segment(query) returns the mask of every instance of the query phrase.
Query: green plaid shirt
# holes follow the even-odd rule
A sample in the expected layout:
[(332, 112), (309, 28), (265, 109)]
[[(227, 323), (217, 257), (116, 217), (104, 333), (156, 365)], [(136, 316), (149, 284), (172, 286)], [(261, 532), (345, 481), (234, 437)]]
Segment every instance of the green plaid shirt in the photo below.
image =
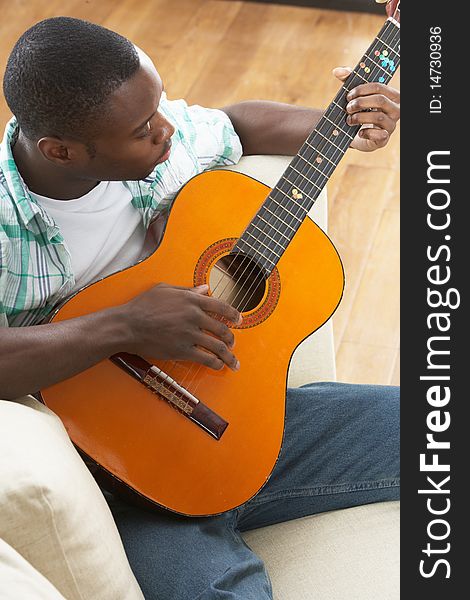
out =
[[(30, 196), (29, 192), (16, 167), (11, 147), (18, 133), (17, 121), (13, 118), (7, 125), (0, 149), (0, 326), (28, 326), (40, 323), (54, 306), (69, 295), (75, 282), (71, 266), (71, 257), (59, 228), (49, 215)], [(165, 210), (170, 206), (178, 191), (190, 178), (210, 167), (237, 163), (242, 153), (240, 141), (228, 117), (221, 110), (203, 108), (197, 105), (189, 106), (182, 100), (169, 101), (163, 93), (159, 110), (175, 125), (170, 160), (158, 165), (146, 180), (123, 182), (132, 193), (132, 204), (141, 215), (146, 228), (156, 213)]]

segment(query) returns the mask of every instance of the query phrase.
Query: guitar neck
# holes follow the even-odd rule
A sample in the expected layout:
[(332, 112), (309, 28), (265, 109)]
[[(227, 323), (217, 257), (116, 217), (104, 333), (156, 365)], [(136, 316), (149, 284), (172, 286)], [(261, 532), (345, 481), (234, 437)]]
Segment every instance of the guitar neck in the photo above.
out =
[(277, 263), (353, 140), (361, 125), (347, 125), (346, 118), (347, 93), (358, 85), (374, 81), (387, 84), (399, 66), (400, 26), (393, 18), (389, 18), (325, 112), (316, 127), (309, 136), (240, 238), (235, 246), (234, 250), (253, 256), (268, 276)]

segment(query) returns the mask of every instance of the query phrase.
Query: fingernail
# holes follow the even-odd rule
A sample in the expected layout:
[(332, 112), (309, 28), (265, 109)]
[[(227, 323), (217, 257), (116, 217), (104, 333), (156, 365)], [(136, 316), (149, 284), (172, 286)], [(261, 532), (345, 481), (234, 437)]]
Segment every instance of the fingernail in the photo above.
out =
[(234, 371), (238, 371), (240, 368), (240, 363), (237, 359), (237, 362), (234, 368)]
[(208, 284), (203, 284), (198, 286), (197, 286), (193, 289), (201, 291), (204, 289), (208, 290), (209, 288)]
[(240, 312), (239, 317), (237, 323), (237, 325), (240, 325), (243, 321), (243, 317), (241, 313)]

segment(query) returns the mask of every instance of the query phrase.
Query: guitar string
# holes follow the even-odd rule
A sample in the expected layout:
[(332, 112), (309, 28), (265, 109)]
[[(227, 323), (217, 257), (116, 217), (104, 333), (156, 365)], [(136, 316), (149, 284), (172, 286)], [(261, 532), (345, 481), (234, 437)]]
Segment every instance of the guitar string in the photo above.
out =
[[(325, 142), (313, 146), (307, 141), (312, 137), (319, 132), (323, 139), (323, 133), (321, 130), (322, 122), (322, 118), (321, 118), (317, 127), (309, 136), (302, 146), (302, 148), (306, 145), (311, 147), (311, 149), (307, 149), (301, 155), (297, 154), (286, 170), (287, 173), (297, 157), (297, 163), (299, 158), (303, 160), (307, 163), (307, 167), (301, 167), (301, 172), (294, 176), (294, 181), (292, 181), (283, 175), (277, 185), (268, 197), (267, 200), (277, 188), (284, 195), (288, 196), (282, 188), (285, 182), (280, 183), (283, 178), (286, 180), (290, 187), (295, 186), (301, 188), (300, 184), (302, 179), (306, 179), (312, 183), (311, 176), (315, 177), (315, 172), (319, 170), (325, 179), (325, 183), (321, 186), (322, 190), (337, 165), (333, 163), (335, 160), (340, 161), (342, 156), (348, 148), (351, 142), (348, 142), (347, 146), (343, 149), (340, 145), (333, 144), (328, 138), (332, 135), (335, 129), (339, 129), (343, 134), (342, 139), (345, 140), (347, 135), (338, 124), (332, 123), (327, 126), (327, 132), (324, 132)], [(392, 24), (391, 31), (391, 35), (381, 39), (378, 37), (383, 33), (382, 28), (379, 34), (364, 55), (364, 59), (374, 60), (370, 55), (378, 49), (374, 46), (382, 46), (385, 44), (389, 46), (394, 46), (398, 40), (393, 38), (399, 38), (399, 28)], [(292, 212), (284, 208), (281, 204), (281, 208), (299, 221), (303, 221), (306, 212), (308, 212), (315, 202), (317, 198), (312, 199), (304, 192), (306, 198), (311, 205), (307, 210), (303, 204), (295, 205), (296, 211)], [(187, 365), (183, 378), (179, 383), (188, 389), (201, 369), (202, 365), (196, 365), (197, 367), (196, 371), (194, 371), (194, 366), (191, 362), (189, 368)], [(246, 297), (250, 292), (253, 287), (255, 287), (255, 291), (260, 282), (262, 282), (265, 278), (263, 273), (261, 273), (261, 277), (255, 278), (248, 289), (246, 290), (242, 299), (237, 301), (239, 306), (243, 306), (243, 302), (247, 302)], [(273, 238), (272, 239), (264, 228), (260, 230), (264, 235), (264, 240), (253, 238), (259, 242), (270, 251), (275, 253), (273, 249), (262, 242), (268, 242), (268, 238), (282, 249), (281, 254), (286, 249)], [(375, 77), (379, 76), (384, 70), (379, 64), (380, 60), (376, 55), (377, 63), (373, 63), (370, 72), (368, 81), (372, 81), (376, 80)], [(316, 157), (321, 154), (323, 157), (322, 163), (325, 160), (328, 165), (329, 174), (326, 169), (321, 171), (318, 167), (315, 167), (308, 162), (310, 160), (315, 156)], [(253, 265), (253, 261), (250, 256), (245, 256), (240, 263), (233, 275), (233, 279), (242, 266), (245, 261), (247, 265), (241, 275), (239, 282), (244, 276), (246, 280), (246, 272), (251, 265)], [(345, 93), (341, 93), (342, 88), (347, 94), (349, 90), (345, 85), (350, 82), (346, 80), (341, 87), (339, 92), (335, 98), (335, 100), (344, 100)], [(357, 72), (360, 64), (359, 62), (356, 69), (353, 71), (348, 79), (352, 81), (358, 76), (363, 79)], [(277, 233), (284, 234), (274, 227), (270, 217), (267, 223), (268, 227), (271, 226), (269, 233), (273, 233), (272, 228)], [(280, 219), (276, 208), (272, 214), (274, 218), (283, 222), (283, 219)], [(218, 298), (222, 299), (222, 296), (227, 289), (229, 283), (227, 283)], [(253, 266), (251, 271), (248, 275), (248, 277), (258, 270), (256, 266)], [(355, 129), (359, 130), (361, 126), (348, 126), (349, 129)], [(269, 260), (263, 252), (258, 252), (262, 258)], [(214, 295), (220, 283), (220, 281), (212, 291), (212, 295)], [(236, 296), (231, 300), (232, 306), (240, 292), (237, 292)], [(187, 381), (189, 375), (192, 375), (191, 381)], [(359, 85), (359, 82), (353, 84), (352, 87)], [(398, 66), (399, 62), (397, 59), (395, 70)], [(328, 164), (332, 158), (332, 167)], [(286, 223), (291, 229), (295, 229), (288, 223)], [(171, 361), (173, 365), (180, 361)], [(253, 292), (248, 300), (252, 298), (255, 292)], [(336, 104), (340, 109), (344, 112), (343, 108)], [(234, 257), (230, 266), (232, 266), (235, 259)], [(273, 199), (276, 205), (279, 205), (273, 197)], [(332, 147), (332, 154), (328, 155)], [(339, 152), (339, 157), (335, 156), (337, 152)], [(386, 25), (391, 22), (387, 19)], [(328, 108), (324, 114), (325, 116), (328, 112)], [(200, 386), (200, 380), (199, 382), (196, 389)], [(325, 154), (321, 151), (326, 149)], [(283, 232), (288, 232), (285, 228)], [(190, 393), (194, 394), (196, 390)], [(302, 219), (298, 219), (300, 215)], [(257, 214), (258, 216), (260, 211), (259, 210)], [(294, 222), (291, 219), (291, 224)], [(189, 401), (185, 404), (188, 405)], [(307, 160), (303, 158), (305, 156)], [(320, 192), (316, 195), (318, 196)]]
[[(339, 127), (339, 125), (332, 124), (333, 128), (327, 125), (328, 129), (327, 135), (324, 135), (321, 130), (322, 124), (322, 119), (316, 129), (316, 132), (320, 134), (326, 141), (326, 143), (313, 145), (309, 143), (310, 135), (305, 144), (311, 147), (310, 154), (308, 157), (309, 160), (318, 153), (318, 155), (322, 155), (327, 161), (333, 165), (329, 173), (321, 172), (327, 181), (337, 165), (329, 159), (339, 162), (342, 156), (350, 145), (349, 141), (346, 147), (344, 148), (333, 143), (329, 138), (333, 133), (333, 131)], [(305, 172), (299, 172), (294, 181), (292, 181), (284, 175), (280, 179), (284, 178), (286, 180), (290, 187), (295, 186), (300, 188), (298, 179), (300, 175), (300, 177), (309, 181), (312, 183), (315, 183), (307, 175), (316, 176), (309, 171), (313, 169), (306, 159), (303, 158), (304, 152), (302, 156), (296, 155), (298, 156), (307, 163), (307, 171), (308, 175), (305, 174)], [(266, 234), (264, 240), (259, 240), (262, 244), (276, 254), (273, 249), (268, 246), (264, 242), (268, 242), (268, 238), (271, 240), (284, 251), (285, 249), (281, 243), (273, 237), (270, 236), (269, 233), (273, 234), (272, 230), (268, 232), (264, 229), (256, 228), (261, 230), (261, 232)], [(315, 202), (317, 198), (313, 199), (309, 198), (310, 203), (311, 201), (311, 207), (307, 208), (301, 204), (299, 208), (300, 212), (296, 211), (297, 212), (291, 214), (300, 221), (304, 219), (301, 214), (303, 210), (306, 214), (308, 212)], [(288, 240), (288, 237), (274, 227), (273, 228), (275, 232), (280, 234)], [(250, 291), (250, 287), (245, 294), (245, 297), (240, 300), (239, 304), (243, 305), (246, 295)], [(359, 126), (349, 126), (351, 130), (358, 129), (361, 127)], [(279, 185), (281, 193), (287, 196), (284, 190)], [(369, 49), (371, 52), (374, 51), (374, 42)], [(294, 159), (286, 170), (286, 172), (292, 167), (292, 163), (296, 160)], [(333, 147), (332, 154), (328, 156), (330, 147)], [(341, 87), (348, 92), (350, 90), (344, 85)], [(329, 148), (324, 154), (320, 151), (325, 149), (325, 148)], [(267, 224), (272, 226), (272, 222), (268, 220)], [(291, 226), (292, 222), (288, 225), (291, 229), (295, 229)], [(316, 170), (320, 170), (317, 167), (312, 167)], [(273, 216), (280, 216), (275, 213), (273, 213)], [(283, 209), (287, 212), (291, 212), (287, 209)], [(233, 276), (235, 279), (236, 271)], [(336, 153), (339, 153), (339, 156), (336, 156)], [(263, 258), (264, 256), (262, 253), (261, 255)], [(322, 187), (327, 183), (325, 182)], [(321, 191), (316, 195), (318, 196)], [(257, 214), (259, 215), (260, 210)], [(296, 204), (296, 209), (298, 206)], [(255, 219), (251, 222), (253, 223)], [(289, 239), (288, 243), (291, 241)], [(237, 298), (235, 296), (234, 300)], [(351, 74), (354, 75), (354, 72)], [(252, 270), (256, 270), (255, 268)], [(256, 282), (252, 282), (256, 284)], [(301, 218), (298, 217), (301, 216)], [(300, 225), (297, 226), (300, 227)]]
[[(321, 119), (316, 129), (320, 136), (326, 140), (322, 145), (318, 145), (313, 146), (309, 142), (310, 136), (304, 144), (310, 146), (312, 149), (308, 158), (310, 159), (317, 153), (329, 162), (333, 162), (331, 160), (339, 162), (342, 156), (345, 152), (350, 144), (348, 142), (345, 148), (343, 148), (339, 145), (334, 144), (329, 138), (333, 133), (336, 129), (340, 128), (340, 126), (333, 123), (327, 125), (328, 131), (322, 133), (321, 128), (324, 123)], [(278, 233), (290, 241), (289, 236), (286, 236), (281, 230), (274, 228), (271, 220), (265, 222), (273, 228), (269, 231), (266, 231), (266, 229), (261, 228), (256, 225), (256, 228), (265, 234), (264, 240), (258, 239), (263, 245), (276, 254), (273, 249), (268, 246), (265, 242), (269, 243), (268, 238), (271, 240), (284, 251), (286, 249), (274, 238), (276, 237), (271, 237), (270, 233), (273, 233), (272, 229), (274, 229), (274, 233)], [(304, 157), (306, 153), (305, 152), (301, 155), (297, 154), (297, 157), (301, 159), (307, 163), (308, 174), (306, 176), (305, 171), (301, 172), (294, 168), (298, 174), (294, 176), (296, 181), (292, 181), (284, 175), (280, 179), (285, 179), (289, 185), (289, 187), (296, 186), (300, 188), (298, 178), (299, 180), (299, 176), (303, 179), (307, 180), (315, 185), (308, 175), (315, 175), (315, 173), (310, 173), (310, 170), (312, 170), (312, 167)], [(299, 213), (300, 215), (303, 209), (306, 213), (310, 210), (311, 206), (307, 209), (302, 205), (300, 205), (300, 212), (291, 213), (287, 208), (281, 207), (287, 212), (299, 220), (304, 220), (299, 218)], [(322, 172), (321, 173), (327, 181), (336, 167), (336, 163), (331, 163), (333, 164), (333, 168), (329, 174)], [(277, 184), (282, 194), (288, 196), (282, 188), (284, 181), (281, 185)], [(295, 156), (294, 159), (286, 170), (286, 174), (291, 167), (292, 169), (292, 165), (295, 160)], [(234, 279), (237, 273), (241, 266), (241, 263), (233, 275)], [(350, 130), (358, 129), (361, 127), (353, 126), (354, 127), (349, 126)], [(332, 155), (328, 156), (330, 147), (333, 147)], [(294, 230), (295, 228), (291, 227), (292, 221), (290, 223), (286, 223), (288, 227)], [(274, 217), (280, 217), (276, 212), (272, 213)], [(344, 84), (342, 88), (349, 92), (349, 90)], [(372, 44), (369, 51), (374, 51), (373, 44)], [(314, 205), (316, 199), (309, 199)], [(320, 152), (326, 148), (329, 148), (325, 153)], [(213, 295), (217, 289), (219, 283), (213, 291)], [(259, 212), (258, 210), (257, 217), (262, 210), (262, 206)], [(335, 156), (337, 152), (340, 153), (338, 157)], [(318, 167), (313, 167), (317, 171), (319, 170)], [(252, 224), (255, 221), (256, 217), (252, 220)], [(261, 257), (266, 258), (261, 252)], [(251, 234), (249, 235), (255, 239), (257, 239)], [(284, 220), (278, 218), (281, 222)], [(222, 293), (227, 289), (225, 287)], [(297, 209), (299, 205), (296, 205), (296, 209)], [(326, 181), (323, 185), (323, 188), (326, 183)], [(352, 75), (357, 74), (353, 72)], [(242, 299), (241, 305), (244, 299)], [(347, 132), (345, 135), (348, 136)], [(275, 189), (272, 191), (275, 192)], [(331, 129), (331, 125), (333, 126)], [(274, 202), (276, 202), (274, 198)]]
[[(198, 373), (202, 367), (198, 364), (195, 373), (192, 368), (187, 369), (184, 378), (182, 382), (185, 386), (186, 387), (190, 386), (195, 377)], [(372, 60), (370, 56), (368, 56), (369, 54), (375, 51), (374, 48), (378, 41), (380, 46), (380, 42), (384, 42), (386, 40), (379, 40), (376, 38), (364, 56), (367, 57), (367, 55), (371, 61)], [(371, 73), (370, 80), (372, 81), (376, 75), (380, 74), (381, 70), (380, 68), (375, 68), (378, 67), (378, 63), (373, 65), (373, 73)], [(320, 152), (318, 145), (314, 147), (313, 146), (311, 151), (309, 151), (309, 154), (308, 159), (310, 159), (315, 155), (316, 151)], [(337, 165), (333, 165), (333, 168), (329, 174), (322, 173), (325, 177), (327, 180), (331, 175), (331, 174), (336, 166)], [(338, 158), (341, 158), (341, 154), (346, 150), (338, 149), (340, 148), (336, 148), (332, 151), (335, 155), (338, 150), (340, 150), (340, 157)], [(247, 291), (246, 290), (245, 297), (249, 292), (253, 285), (257, 286), (256, 279), (255, 280)], [(187, 382), (188, 375), (192, 372), (190, 371), (193, 371), (193, 376), (191, 381)], [(288, 180), (289, 184), (299, 185), (296, 181), (292, 182)], [(391, 42), (392, 41), (393, 33), (391, 38), (387, 37), (387, 42)], [(326, 146), (325, 142), (324, 144), (320, 145), (321, 149), (324, 149)], [(305, 212), (305, 207), (301, 206), (300, 210)], [(259, 280), (261, 282), (264, 278), (263, 274)], [(231, 299), (232, 305), (236, 299), (236, 296), (232, 301)], [(297, 212), (296, 211), (295, 216), (297, 216), (301, 213)], [(343, 85), (342, 87), (347, 91), (348, 89)], [(311, 170), (310, 164), (307, 171)], [(395, 29), (395, 35), (397, 32), (395, 27), (391, 30)], [(257, 268), (253, 267), (252, 272)], [(244, 300), (244, 298), (243, 298), (241, 303), (238, 304), (242, 304)], [(354, 76), (355, 72), (354, 72), (350, 75)], [(266, 239), (269, 236), (265, 236), (265, 241)], [(253, 262), (250, 259), (249, 263)], [(198, 388), (200, 384), (199, 380), (199, 384), (197, 386)], [(281, 192), (283, 192), (282, 188), (281, 187)], [(196, 389), (192, 392), (195, 393)], [(379, 34), (382, 33), (382, 29)], [(265, 254), (261, 254), (262, 257)], [(246, 268), (245, 271), (242, 275), (246, 272)], [(222, 293), (225, 291), (223, 289)], [(311, 137), (309, 136), (308, 140)], [(358, 130), (360, 127), (359, 125)], [(334, 157), (333, 155), (332, 158)], [(226, 289), (227, 285), (225, 288)], [(237, 295), (238, 297), (238, 292)], [(219, 298), (221, 297), (220, 295)]]
[[(378, 35), (365, 54), (363, 58), (368, 58), (372, 61), (370, 54), (375, 51), (375, 46), (378, 45), (378, 46), (386, 44), (391, 45), (397, 41), (395, 38), (399, 37), (399, 30), (396, 26), (392, 26), (391, 30), (393, 33), (389, 36), (384, 39), (379, 39), (380, 34), (382, 34), (382, 29), (379, 33), (379, 37)], [(191, 363), (186, 369), (186, 371), (183, 376), (183, 380), (179, 383), (182, 385), (185, 385), (186, 388), (190, 385), (199, 371), (202, 367), (199, 365), (195, 365), (198, 367), (195, 373), (193, 367), (195, 366)], [(326, 148), (326, 147), (331, 147), (331, 144), (327, 145), (327, 143), (318, 144), (310, 150), (309, 151), (304, 153), (309, 160), (318, 152), (319, 153)], [(379, 66), (378, 62), (373, 64), (373, 68), (371, 70), (371, 74), (368, 76), (370, 77), (369, 81), (373, 81), (376, 76), (380, 75), (380, 73), (384, 71)], [(259, 279), (257, 283), (256, 278), (251, 285), (245, 293), (245, 295), (241, 302), (243, 302), (245, 297), (250, 291), (254, 284), (255, 288), (261, 280), (265, 279), (263, 273)], [(299, 210), (291, 214), (299, 220), (299, 216), (304, 210), (304, 217), (306, 210), (303, 205), (299, 206), (296, 205), (296, 208), (299, 208)], [(335, 147), (332, 158), (336, 158), (334, 156), (338, 150), (340, 153), (338, 163), (342, 154), (346, 151), (349, 146), (349, 142), (344, 150), (339, 147)], [(295, 185), (299, 187), (298, 177), (300, 176), (304, 178), (305, 169), (302, 173), (295, 177), (295, 181), (293, 182), (287, 179), (289, 185)], [(323, 172), (321, 173), (327, 181), (336, 167), (334, 164), (332, 169), (330, 169), (330, 173)], [(249, 256), (246, 256), (244, 260), (248, 263), (248, 265), (242, 275), (243, 276), (246, 272), (249, 267), (252, 263), (252, 261)], [(307, 174), (312, 175), (311, 171), (313, 172), (312, 166), (306, 161), (308, 166), (307, 169)], [(357, 77), (357, 69), (351, 73), (351, 81), (356, 74)], [(187, 379), (190, 374), (194, 374), (191, 380), (188, 384)], [(285, 193), (281, 186), (278, 183), (278, 187), (280, 188), (281, 193)], [(263, 229), (263, 233), (266, 233), (264, 241), (267, 241), (268, 235)], [(348, 82), (344, 82), (342, 89), (349, 90), (344, 86)], [(263, 253), (259, 252), (262, 258), (267, 258)], [(257, 270), (254, 266), (250, 274)], [(243, 260), (239, 266), (237, 270), (239, 270), (243, 263)], [(360, 129), (360, 126), (354, 126), (354, 128)], [(222, 295), (227, 287), (227, 285), (222, 291)], [(335, 100), (340, 99), (337, 94)], [(278, 217), (276, 211), (273, 216)], [(214, 288), (212, 295), (213, 295), (217, 288)], [(236, 300), (236, 296), (232, 301), (232, 304)], [(316, 198), (312, 201), (312, 206), (316, 199)], [(344, 98), (344, 94), (341, 94), (341, 97)], [(272, 222), (268, 222), (269, 225), (272, 225)], [(173, 361), (174, 365), (177, 361)], [(343, 111), (345, 110), (341, 107), (340, 107)], [(333, 131), (335, 127), (333, 124)], [(291, 211), (286, 210), (287, 213)], [(234, 276), (235, 278), (236, 273), (235, 271)], [(398, 58), (398, 53), (396, 53), (396, 54)], [(397, 68), (398, 66), (398, 60), (397, 62)], [(350, 128), (351, 130), (351, 126), (347, 126)], [(329, 131), (328, 134), (332, 134)], [(318, 171), (320, 169), (314, 169)], [(234, 260), (232, 259), (232, 265)], [(309, 198), (310, 202), (312, 200)], [(217, 296), (220, 298), (222, 296)], [(379, 60), (377, 57), (377, 61)], [(319, 129), (317, 126), (317, 130)], [(308, 177), (305, 178), (310, 179)], [(330, 129), (330, 127), (327, 128)]]
[[(308, 157), (309, 161), (311, 159), (319, 153), (327, 147), (330, 149), (331, 145), (327, 139), (328, 147), (326, 143), (318, 145), (312, 146), (312, 148), (309, 152), (310, 155)], [(364, 57), (372, 61), (370, 54), (378, 50), (375, 46), (383, 46), (383, 42), (386, 40), (379, 40), (376, 38), (369, 48)], [(376, 80), (375, 78), (383, 72), (383, 68), (381, 69), (378, 63), (373, 63), (373, 66), (371, 70), (370, 81)], [(339, 161), (341, 159), (341, 155), (346, 151), (350, 144), (348, 143), (347, 147), (344, 149), (335, 146), (333, 153), (332, 158)], [(250, 287), (245, 293), (244, 297), (238, 301), (238, 305), (243, 305), (243, 301), (244, 303), (247, 295), (250, 291), (253, 286), (257, 286), (259, 282), (263, 280), (263, 275), (258, 279), (257, 283), (255, 278)], [(399, 34), (399, 32), (395, 26), (393, 26), (392, 30), (394, 33), (390, 36), (386, 38), (388, 44), (397, 42), (397, 39), (393, 39), (394, 37), (398, 38), (397, 33)], [(298, 218), (301, 214), (303, 210), (304, 214), (307, 210), (304, 206), (300, 206), (298, 211), (292, 214)], [(336, 167), (336, 164), (333, 164), (333, 168), (329, 167), (330, 172), (328, 174), (322, 173), (327, 181)], [(292, 183), (288, 178), (287, 180), (290, 186), (295, 185), (299, 187), (297, 179)], [(355, 70), (351, 75), (352, 80), (354, 77), (354, 75), (358, 75)], [(234, 304), (234, 302), (237, 298), (238, 292), (235, 298), (231, 299), (231, 303)], [(249, 276), (255, 271), (257, 270), (255, 266), (252, 270), (249, 275)], [(348, 92), (350, 90), (343, 85), (342, 87)], [(196, 371), (195, 375), (199, 372), (200, 368), (199, 365)], [(309, 164), (308, 169), (309, 175), (311, 174), (309, 171), (312, 170)], [(338, 158), (334, 155), (339, 151), (339, 156)], [(398, 68), (399, 61), (397, 59), (396, 64)], [(312, 207), (316, 199), (316, 198), (312, 201)], [(356, 129), (360, 129), (360, 124)], [(242, 274), (243, 277), (247, 269)], [(318, 132), (319, 127), (315, 128)], [(377, 61), (379, 61), (379, 59), (376, 55)], [(266, 235), (265, 240), (266, 238), (271, 236)], [(187, 384), (191, 385), (192, 381)], [(273, 241), (279, 245), (274, 239)], [(398, 59), (398, 53), (396, 53), (397, 57)], [(335, 127), (333, 124), (333, 131)], [(352, 129), (356, 128), (355, 125)], [(348, 82), (344, 82), (345, 85)], [(354, 88), (356, 84), (353, 84)], [(282, 190), (281, 188), (281, 192), (285, 192)], [(201, 382), (197, 386), (198, 388)], [(306, 139), (310, 139), (311, 135), (310, 137)], [(307, 144), (310, 146), (312, 144)], [(223, 289), (222, 293), (225, 291)], [(341, 95), (344, 97), (344, 94)], [(251, 298), (254, 295), (252, 294)], [(191, 379), (194, 380), (194, 377)], [(381, 31), (380, 33), (382, 33), (382, 29)], [(250, 263), (253, 261), (249, 261)], [(194, 391), (196, 391), (196, 387)], [(326, 154), (329, 152), (325, 153)], [(351, 130), (351, 126), (350, 127)]]
[[(319, 153), (320, 152), (320, 148), (323, 149), (326, 147), (326, 143), (319, 146), (312, 147), (312, 151), (310, 151), (310, 156), (307, 158), (311, 159), (314, 155), (315, 156), (317, 149)], [(344, 149), (340, 147), (335, 147), (333, 151), (333, 155), (331, 155), (331, 158), (337, 159), (338, 158), (334, 155), (338, 152), (340, 153), (339, 158), (341, 158), (341, 154), (348, 148)], [(377, 38), (371, 46), (365, 56), (375, 51), (376, 50), (375, 46), (378, 45), (379, 46), (384, 44), (379, 41), (377, 45)], [(376, 68), (378, 65), (374, 64), (374, 71), (372, 75), (371, 81), (373, 81), (376, 76), (380, 74), (383, 70), (384, 69)], [(249, 293), (250, 289), (254, 284), (256, 288), (257, 283), (255, 279), (250, 288), (245, 292), (245, 296)], [(324, 173), (325, 177), (329, 178), (336, 165), (333, 165), (333, 168), (329, 174), (325, 175)], [(297, 185), (297, 181), (291, 182), (291, 181), (287, 179), (288, 183), (291, 185)], [(397, 40), (392, 40), (392, 37), (386, 37), (388, 43), (395, 41)], [(234, 301), (237, 299), (238, 293), (235, 297), (236, 298), (231, 299), (232, 304), (233, 304), (237, 305)], [(242, 298), (241, 303), (239, 300), (238, 305), (243, 304), (245, 298)], [(293, 216), (299, 216), (300, 212), (296, 212)], [(301, 206), (300, 209), (305, 211), (305, 207)], [(344, 86), (343, 86), (346, 90), (347, 92), (348, 90), (349, 89)], [(372, 59), (369, 55), (369, 59), (372, 60)], [(276, 243), (277, 243), (276, 240), (272, 240)], [(257, 269), (253, 268), (252, 271), (253, 271)], [(354, 73), (352, 73), (352, 76), (354, 76)], [(397, 33), (396, 30), (395, 30), (395, 34)], [(398, 60), (397, 62), (397, 67), (398, 65)], [(311, 170), (309, 166), (309, 171)], [(315, 199), (312, 204), (313, 205)], [(218, 296), (219, 298), (222, 296)], [(360, 127), (359, 125), (358, 130)], [(282, 188), (281, 191), (283, 191)], [(384, 41), (383, 39), (382, 42)], [(334, 130), (334, 125), (333, 128)], [(269, 237), (271, 236), (266, 236)], [(224, 289), (222, 292), (223, 293)]]

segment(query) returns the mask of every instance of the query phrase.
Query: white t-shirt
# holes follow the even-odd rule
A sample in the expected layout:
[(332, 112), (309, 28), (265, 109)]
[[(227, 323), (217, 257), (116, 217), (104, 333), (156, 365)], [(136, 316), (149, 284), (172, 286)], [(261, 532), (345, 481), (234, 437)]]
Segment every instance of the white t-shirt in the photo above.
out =
[(141, 215), (131, 204), (132, 194), (122, 182), (115, 181), (109, 182), (104, 181), (80, 198), (68, 200), (52, 199), (30, 192), (31, 195), (57, 223), (70, 253), (75, 280), (74, 291), (105, 276), (134, 264), (141, 256), (145, 235), (145, 230)]

